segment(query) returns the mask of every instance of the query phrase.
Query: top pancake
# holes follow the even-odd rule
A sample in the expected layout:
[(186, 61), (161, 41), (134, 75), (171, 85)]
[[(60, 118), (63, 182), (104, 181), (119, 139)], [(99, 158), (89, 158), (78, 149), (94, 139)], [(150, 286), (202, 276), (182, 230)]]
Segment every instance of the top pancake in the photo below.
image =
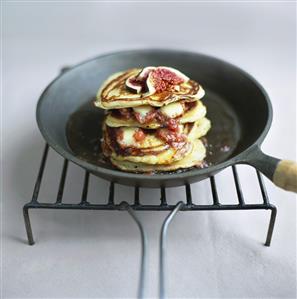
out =
[(140, 94), (134, 93), (127, 88), (125, 83), (128, 78), (132, 76), (136, 76), (142, 69), (135, 68), (126, 71), (117, 73), (109, 77), (102, 85), (97, 94), (95, 105), (104, 109), (116, 109), (134, 107), (145, 105), (150, 105), (156, 107), (160, 107), (167, 104), (181, 100), (186, 101), (196, 101), (202, 98), (205, 93), (202, 87), (196, 82), (192, 80), (189, 80), (180, 84), (174, 90), (158, 92), (148, 95), (144, 93)]

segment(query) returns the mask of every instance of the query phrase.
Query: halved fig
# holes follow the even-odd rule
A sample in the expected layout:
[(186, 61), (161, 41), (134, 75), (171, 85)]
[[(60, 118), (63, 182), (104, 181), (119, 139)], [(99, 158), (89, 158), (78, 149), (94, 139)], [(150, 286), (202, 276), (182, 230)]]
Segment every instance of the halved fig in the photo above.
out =
[(170, 89), (170, 88), (180, 84), (188, 81), (190, 79), (189, 78), (179, 71), (173, 68), (167, 67), (158, 67), (150, 71), (148, 77), (146, 81), (147, 88), (148, 90), (148, 94), (152, 94), (156, 92), (161, 92)]
[(136, 75), (131, 77), (126, 80), (126, 87), (133, 92), (137, 93), (146, 92), (147, 90), (147, 88), (146, 81), (148, 77), (150, 72), (155, 69), (157, 69), (154, 67), (146, 67), (142, 69), (141, 72)]

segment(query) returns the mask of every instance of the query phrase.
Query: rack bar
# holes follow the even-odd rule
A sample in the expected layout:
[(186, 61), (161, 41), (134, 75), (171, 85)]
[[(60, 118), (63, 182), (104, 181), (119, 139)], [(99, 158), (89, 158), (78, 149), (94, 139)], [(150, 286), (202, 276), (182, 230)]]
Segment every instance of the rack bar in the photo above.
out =
[(163, 207), (163, 206), (167, 206), (166, 196), (166, 192), (165, 187), (161, 187), (161, 196), (160, 200), (161, 202), (160, 206)]
[(264, 204), (269, 204), (269, 201), (266, 189), (264, 185), (263, 179), (262, 176), (258, 170), (256, 170), (257, 176), (259, 183), (262, 196)]
[(109, 192), (108, 205), (110, 206), (114, 205), (114, 182), (112, 182), (110, 183)]
[[(78, 209), (85, 210), (121, 210), (121, 206), (118, 204), (109, 205), (105, 204), (93, 204), (89, 203), (87, 206), (77, 204), (65, 203), (60, 204), (56, 205), (52, 203), (39, 203), (33, 204), (29, 203), (29, 208), (36, 209), (74, 209), (74, 210)], [(267, 210), (272, 208), (264, 204), (247, 204), (240, 206), (237, 204), (231, 204), (209, 205), (197, 205), (193, 204), (192, 206), (184, 205), (181, 209), (181, 211), (209, 211), (214, 210), (218, 211), (223, 210), (259, 210), (263, 209)], [(174, 209), (175, 205), (166, 205), (162, 206), (158, 205), (141, 205), (137, 206), (131, 205), (132, 209), (140, 211), (169, 211)]]
[(188, 206), (192, 206), (193, 202), (192, 204), (192, 196), (190, 184), (187, 183), (185, 186), (186, 192), (186, 198), (187, 204)]
[(242, 192), (241, 186), (239, 180), (237, 169), (235, 165), (233, 165), (232, 168), (233, 175), (236, 188), (237, 195), (239, 203), (240, 206), (241, 204), (241, 206), (245, 204), (244, 199)]
[(66, 177), (68, 166), (68, 160), (66, 159), (64, 159), (63, 167), (60, 180), (58, 191), (57, 195), (56, 204), (60, 204), (62, 201), (62, 199), (64, 191), (64, 187), (66, 179)]
[(213, 199), (213, 202), (215, 206), (216, 206), (220, 205), (218, 196), (217, 191), (215, 180), (214, 176), (212, 176), (210, 177), (211, 187)]
[(37, 201), (38, 196), (44, 171), (44, 170), (46, 163), (49, 147), (48, 143), (47, 145), (46, 143), (45, 146), (41, 162), (38, 174), (34, 188), (33, 194), (32, 196), (32, 200), (30, 200), (34, 202)]
[(135, 206), (139, 206), (140, 202), (139, 201), (139, 188), (140, 187), (136, 186), (134, 192), (134, 204)]
[(88, 204), (87, 199), (88, 192), (89, 176), (89, 172), (87, 171), (85, 171), (84, 183), (83, 188), (81, 199), (80, 205), (83, 205)]

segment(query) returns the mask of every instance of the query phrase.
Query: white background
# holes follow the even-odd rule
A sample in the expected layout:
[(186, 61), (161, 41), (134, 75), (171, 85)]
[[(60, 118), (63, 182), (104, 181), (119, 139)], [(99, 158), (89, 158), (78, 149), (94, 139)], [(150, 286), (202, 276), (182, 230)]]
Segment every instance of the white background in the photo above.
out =
[[(135, 297), (138, 277), (140, 246), (139, 234), (131, 218), (124, 212), (32, 211), (31, 216), (36, 245), (27, 246), (21, 206), (30, 200), (44, 144), (35, 122), (35, 105), (42, 90), (58, 73), (61, 66), (74, 64), (93, 56), (122, 49), (153, 47), (164, 48), (178, 48), (211, 54), (236, 64), (252, 74), (264, 86), (271, 98), (274, 111), (273, 125), (262, 147), (266, 153), (282, 158), (296, 159), (296, 3), (257, 2), (138, 3), (50, 2), (4, 1), (2, 9), (3, 55), (2, 147), (3, 151), (2, 262), (2, 298), (104, 298)], [(167, 276), (169, 297), (216, 298), (296, 298), (296, 197), (275, 187), (267, 180), (267, 187), (271, 202), (278, 206), (278, 214), (271, 248), (263, 246), (269, 218), (268, 211), (230, 212), (198, 212), (180, 213), (170, 227), (168, 242), (168, 269)], [(149, 268), (147, 297), (156, 297), (158, 289), (158, 236), (165, 212), (144, 212), (139, 214), (149, 237)], [(43, 201), (54, 202), (63, 159), (51, 150), (40, 196)], [(79, 202), (84, 171), (70, 164), (65, 193), (65, 202)], [(261, 202), (254, 170), (248, 167), (240, 167), (240, 175), (247, 202)], [(230, 169), (217, 176), (221, 202), (235, 202), (236, 197)], [(89, 201), (97, 202), (106, 200), (107, 182), (91, 177)], [(193, 185), (194, 202), (207, 203), (211, 200), (208, 180)], [(131, 200), (133, 193), (129, 187), (117, 187), (116, 200)], [(144, 190), (140, 193), (144, 202), (158, 202), (158, 190)], [(184, 198), (183, 188), (174, 188), (166, 193), (173, 203)]]

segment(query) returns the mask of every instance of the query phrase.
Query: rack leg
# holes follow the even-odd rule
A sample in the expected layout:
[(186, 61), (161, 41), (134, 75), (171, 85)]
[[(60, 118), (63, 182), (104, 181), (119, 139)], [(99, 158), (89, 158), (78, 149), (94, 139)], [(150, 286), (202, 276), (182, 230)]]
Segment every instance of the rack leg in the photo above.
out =
[(168, 215), (163, 223), (160, 236), (160, 267), (159, 288), (159, 295), (160, 299), (164, 299), (165, 297), (165, 254), (166, 248), (165, 241), (168, 228), (169, 225), (172, 220), (179, 210), (183, 207), (184, 203), (181, 201), (177, 203), (177, 204), (173, 211)]
[(277, 213), (277, 209), (274, 205), (271, 209), (271, 213), (269, 225), (266, 239), (265, 246), (270, 246), (273, 232), (274, 228), (275, 221)]
[(27, 234), (28, 242), (29, 245), (34, 245), (35, 242), (34, 242), (32, 230), (31, 225), (29, 214), (29, 207), (27, 207), (26, 204), (23, 208), (23, 212), (25, 224)]

